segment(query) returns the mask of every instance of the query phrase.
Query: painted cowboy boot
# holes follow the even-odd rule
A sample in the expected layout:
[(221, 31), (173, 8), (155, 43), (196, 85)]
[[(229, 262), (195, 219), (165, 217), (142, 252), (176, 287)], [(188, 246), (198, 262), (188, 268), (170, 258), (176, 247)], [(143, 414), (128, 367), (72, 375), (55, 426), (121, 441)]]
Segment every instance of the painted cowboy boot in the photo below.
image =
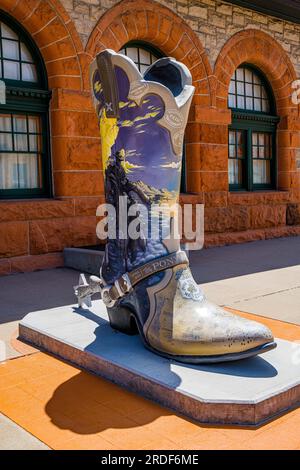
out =
[[(92, 277), (93, 291), (100, 290), (107, 309), (111, 326), (127, 334), (139, 333), (146, 347), (160, 355), (186, 363), (204, 363), (229, 361), (249, 357), (268, 351), (276, 346), (271, 331), (261, 324), (234, 315), (207, 301), (199, 286), (195, 283), (188, 265), (188, 260), (175, 237), (149, 237), (146, 224), (158, 217), (155, 211), (163, 205), (171, 205), (178, 200), (180, 181), (183, 137), (194, 89), (188, 68), (171, 58), (160, 59), (150, 66), (143, 77), (131, 59), (108, 49), (98, 55), (91, 67), (91, 79), (95, 103), (100, 125), (106, 201), (116, 209), (116, 237), (108, 238), (100, 279)], [(135, 239), (123, 237), (122, 216), (119, 220), (122, 203), (128, 211), (136, 205), (145, 209), (140, 211), (139, 237)]]

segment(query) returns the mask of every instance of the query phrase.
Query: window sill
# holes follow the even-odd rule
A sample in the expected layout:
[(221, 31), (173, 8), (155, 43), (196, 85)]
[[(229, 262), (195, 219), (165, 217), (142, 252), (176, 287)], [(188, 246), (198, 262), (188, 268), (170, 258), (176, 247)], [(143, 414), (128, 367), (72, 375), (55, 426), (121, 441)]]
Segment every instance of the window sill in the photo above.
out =
[(290, 194), (288, 190), (259, 190), (254, 192), (246, 191), (230, 191), (228, 194), (228, 202), (234, 204), (240, 204), (242, 205), (253, 204), (283, 203), (281, 204), (288, 203)]
[(34, 199), (18, 200), (14, 199), (8, 200), (8, 199), (0, 201), (0, 218), (1, 222), (24, 221), (43, 219), (53, 219), (69, 217), (74, 217), (74, 205), (72, 199), (63, 200), (61, 199), (38, 199)]
[(180, 193), (179, 197), (180, 203), (201, 203), (203, 199), (203, 193), (198, 193), (200, 194), (194, 193)]
[(239, 196), (240, 194), (241, 196), (248, 195), (252, 195), (254, 196), (258, 194), (289, 194), (289, 190), (284, 190), (266, 189), (262, 189), (260, 190), (249, 191), (245, 190), (233, 190), (229, 191), (229, 195)]

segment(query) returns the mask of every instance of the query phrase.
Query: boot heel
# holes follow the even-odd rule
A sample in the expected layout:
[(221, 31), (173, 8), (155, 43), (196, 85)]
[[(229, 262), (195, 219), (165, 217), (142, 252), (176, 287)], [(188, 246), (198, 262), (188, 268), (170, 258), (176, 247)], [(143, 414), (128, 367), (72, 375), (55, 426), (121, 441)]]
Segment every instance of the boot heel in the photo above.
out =
[(108, 316), (109, 316), (110, 326), (114, 329), (126, 334), (130, 335), (134, 335), (138, 334), (138, 331), (135, 319), (131, 311), (127, 308), (120, 306), (111, 308), (107, 308)]

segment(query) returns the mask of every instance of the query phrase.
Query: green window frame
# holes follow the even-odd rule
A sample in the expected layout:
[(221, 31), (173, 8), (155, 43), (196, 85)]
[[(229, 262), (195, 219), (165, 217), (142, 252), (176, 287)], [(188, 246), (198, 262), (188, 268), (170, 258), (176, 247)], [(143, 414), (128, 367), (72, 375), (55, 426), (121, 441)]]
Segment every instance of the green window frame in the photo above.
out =
[[(134, 61), (141, 73), (145, 72), (146, 68), (158, 59), (164, 57), (165, 55), (161, 50), (144, 41), (130, 41), (123, 46), (119, 51), (130, 57)], [(183, 143), (182, 166), (180, 186), (180, 193), (187, 193), (186, 170), (186, 146), (185, 139)], [(149, 53), (149, 60), (148, 62), (142, 59), (143, 55), (141, 51), (145, 51)]]
[(229, 191), (252, 191), (276, 189), (277, 185), (276, 133), (279, 118), (276, 114), (275, 99), (271, 88), (266, 78), (261, 71), (249, 64), (242, 64), (235, 72), (230, 84), (228, 105), (232, 110), (232, 121), (228, 131), (228, 155)]
[[(0, 199), (14, 199), (51, 197), (51, 168), (50, 149), (49, 102), (51, 98), (51, 93), (48, 88), (48, 83), (45, 65), (39, 50), (32, 39), (23, 27), (13, 18), (0, 10), (0, 79), (5, 83), (6, 91), (6, 104), (0, 104)], [(9, 37), (9, 30), (14, 34)], [(6, 52), (5, 47), (10, 52)]]

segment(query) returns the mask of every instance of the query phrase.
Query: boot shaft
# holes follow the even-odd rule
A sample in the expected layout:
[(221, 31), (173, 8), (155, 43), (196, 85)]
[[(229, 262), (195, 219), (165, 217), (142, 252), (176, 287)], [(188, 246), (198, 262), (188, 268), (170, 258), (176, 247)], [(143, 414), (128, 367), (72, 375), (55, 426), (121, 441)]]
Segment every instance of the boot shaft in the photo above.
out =
[[(145, 236), (138, 240), (119, 237), (108, 240), (101, 278), (91, 279), (91, 285), (79, 286), (92, 293), (100, 291), (102, 300), (106, 305), (111, 326), (124, 333), (132, 334), (138, 331), (146, 347), (152, 351), (166, 358), (192, 364), (223, 362), (252, 357), (277, 347), (271, 331), (263, 325), (237, 316), (207, 301), (201, 290), (192, 277), (185, 254), (179, 250), (179, 240), (161, 236), (154, 238), (145, 232)], [(190, 75), (182, 64), (168, 58), (160, 60), (150, 66), (143, 78), (131, 60), (112, 51), (105, 51), (98, 55), (91, 71), (92, 83), (100, 123), (106, 199), (120, 212), (122, 197), (126, 197), (126, 209), (131, 209), (138, 201), (145, 212), (141, 211), (141, 233), (145, 222), (166, 202), (170, 204), (178, 200), (183, 136), (193, 92)], [(158, 204), (158, 209), (153, 209), (153, 202)]]
[[(99, 119), (106, 202), (114, 206), (116, 210), (116, 240), (108, 240), (105, 260), (102, 270), (103, 277), (111, 279), (143, 263), (177, 250), (180, 242), (174, 239), (166, 240), (164, 236), (164, 224), (171, 224), (168, 217), (158, 224), (159, 212), (163, 206), (167, 209), (177, 203), (179, 194), (182, 161), (183, 137), (194, 89), (191, 83), (191, 75), (185, 66), (171, 58), (160, 59), (150, 66), (143, 77), (131, 59), (121, 54), (106, 50), (98, 55), (91, 67), (91, 79), (95, 105)], [(125, 199), (125, 210), (137, 204), (141, 205), (142, 209), (139, 214), (140, 220), (140, 236), (137, 240), (120, 238), (120, 202)], [(153, 225), (159, 226), (159, 233), (154, 241), (150, 234)]]

